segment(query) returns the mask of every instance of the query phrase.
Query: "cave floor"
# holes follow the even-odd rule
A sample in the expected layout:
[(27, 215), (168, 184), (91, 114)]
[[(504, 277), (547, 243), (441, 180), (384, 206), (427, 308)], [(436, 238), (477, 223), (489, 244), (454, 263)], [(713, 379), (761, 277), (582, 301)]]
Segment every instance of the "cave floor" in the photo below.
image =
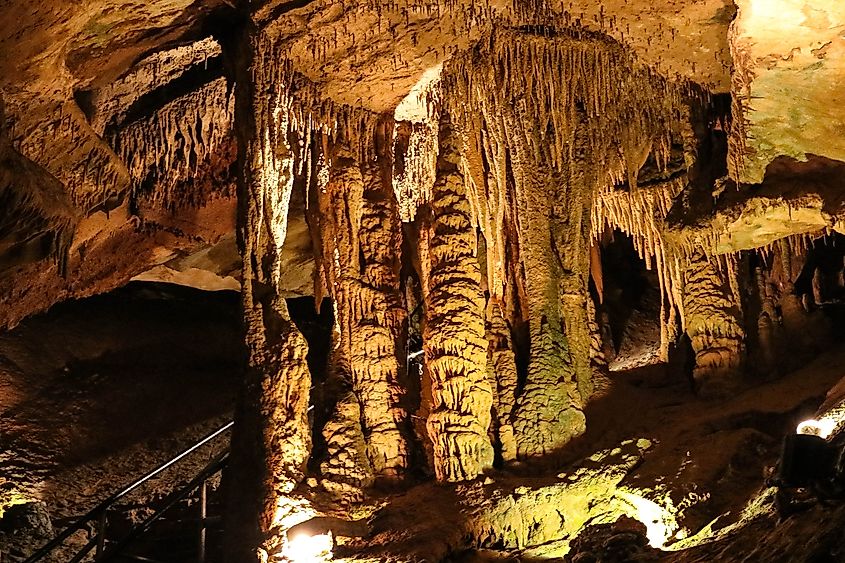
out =
[[(678, 527), (692, 537), (676, 542), (674, 535), (662, 551), (642, 545), (636, 559), (597, 557), (602, 561), (845, 561), (841, 527), (845, 521), (844, 507), (814, 505), (786, 519), (779, 519), (764, 482), (779, 453), (782, 436), (815, 411), (829, 389), (843, 377), (845, 346), (818, 356), (803, 367), (776, 380), (763, 382), (720, 401), (696, 399), (675, 366), (653, 366), (612, 374), (608, 392), (588, 408), (588, 434), (561, 454), (537, 464), (511, 466), (492, 471), (484, 482), (457, 486), (420, 482), (401, 492), (381, 492), (355, 512), (331, 506), (325, 512), (346, 520), (370, 515), (367, 538), (338, 538), (337, 557), (352, 561), (521, 561), (560, 560), (571, 543), (573, 555), (599, 549), (590, 543), (591, 524), (600, 524), (616, 512), (597, 508), (617, 486), (673, 500)], [(230, 419), (243, 355), (239, 339), (238, 296), (234, 293), (205, 294), (200, 308), (189, 290), (135, 285), (108, 295), (62, 304), (0, 336), (0, 501), (42, 499), (58, 522), (82, 513), (118, 488)], [(588, 490), (581, 536), (513, 530), (523, 525), (505, 510), (497, 522), (488, 515), (508, 503), (516, 512), (536, 510), (540, 519), (549, 506), (531, 505), (530, 495), (572, 495), (561, 483), (597, 451), (617, 452), (604, 459), (610, 468), (621, 445), (648, 441), (618, 472), (592, 473), (597, 489)], [(215, 444), (176, 470), (138, 491), (137, 503), (159, 495), (157, 488), (194, 474), (223, 444)], [(609, 488), (597, 487), (612, 473)], [(316, 495), (322, 508), (327, 508), (325, 496)]]
[[(109, 294), (60, 304), (46, 313), (27, 320), (13, 330), (0, 335), (0, 500), (4, 503), (36, 498), (45, 501), (55, 519), (81, 514), (115, 491), (193, 443), (199, 437), (230, 420), (240, 376), (239, 296), (235, 292), (205, 293), (198, 308), (197, 291), (176, 287), (132, 284)], [(225, 437), (175, 469), (190, 477), (213, 455), (213, 451), (227, 445)], [(167, 474), (138, 491), (138, 498), (148, 498), (174, 475)]]
[[(561, 455), (532, 466), (513, 466), (490, 473), (485, 482), (466, 486), (422, 484), (403, 494), (379, 499), (371, 538), (345, 540), (336, 553), (346, 561), (541, 561), (570, 560), (582, 562), (671, 561), (697, 562), (726, 561), (845, 561), (845, 543), (840, 532), (845, 521), (845, 507), (813, 504), (785, 519), (776, 510), (774, 490), (764, 485), (779, 457), (782, 437), (815, 412), (828, 392), (844, 375), (845, 349), (839, 347), (808, 361), (805, 366), (775, 380), (756, 382), (751, 388), (720, 400), (700, 400), (691, 393), (688, 382), (671, 366), (652, 366), (614, 374), (608, 394), (592, 404), (588, 412), (587, 434)], [(617, 484), (620, 489), (641, 492), (644, 498), (672, 500), (674, 507), (670, 510), (684, 539), (672, 535), (660, 550), (644, 545), (645, 528), (636, 523), (626, 541), (626, 525), (608, 534), (605, 522), (619, 517), (615, 500), (607, 500), (617, 492), (602, 480), (614, 478), (614, 454), (645, 438), (651, 445), (639, 459), (620, 469), (624, 474)], [(566, 517), (583, 522), (580, 533), (565, 538), (563, 532), (536, 531), (549, 520), (564, 530)], [(591, 455), (603, 451), (612, 454), (601, 458), (610, 468), (603, 473), (578, 472)], [(586, 482), (580, 490), (560, 486), (572, 474)], [(632, 544), (621, 555), (606, 547), (619, 538)], [(492, 520), (478, 515), (496, 513)]]

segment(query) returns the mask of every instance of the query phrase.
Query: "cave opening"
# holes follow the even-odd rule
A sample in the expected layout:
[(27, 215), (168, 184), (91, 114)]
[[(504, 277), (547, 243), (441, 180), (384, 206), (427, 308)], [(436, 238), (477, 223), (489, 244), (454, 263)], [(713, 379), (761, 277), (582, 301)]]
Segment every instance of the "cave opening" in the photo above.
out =
[(660, 332), (660, 290), (656, 271), (647, 268), (644, 260), (638, 255), (631, 237), (616, 229), (604, 235), (601, 247), (601, 261), (603, 293), (598, 312), (603, 330), (603, 338), (611, 337), (606, 351), (610, 371), (622, 371), (659, 362)]
[(842, 329), (843, 309), (845, 305), (845, 236), (835, 232), (812, 240), (807, 250), (806, 261), (796, 281), (794, 290), (808, 311), (815, 309), (821, 309), (831, 321), (831, 328), (839, 338), (843, 336)]

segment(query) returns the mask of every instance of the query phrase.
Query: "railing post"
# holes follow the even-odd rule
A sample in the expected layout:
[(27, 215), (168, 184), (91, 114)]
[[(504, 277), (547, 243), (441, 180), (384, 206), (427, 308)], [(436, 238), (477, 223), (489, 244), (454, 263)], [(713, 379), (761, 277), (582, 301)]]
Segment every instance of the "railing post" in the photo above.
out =
[(95, 555), (95, 560), (98, 560), (104, 551), (105, 543), (105, 534), (107, 522), (107, 510), (104, 509), (99, 517), (97, 527), (97, 539)]
[(204, 479), (200, 486), (200, 512), (198, 546), (198, 563), (205, 563), (206, 557), (206, 532), (207, 502), (207, 481)]

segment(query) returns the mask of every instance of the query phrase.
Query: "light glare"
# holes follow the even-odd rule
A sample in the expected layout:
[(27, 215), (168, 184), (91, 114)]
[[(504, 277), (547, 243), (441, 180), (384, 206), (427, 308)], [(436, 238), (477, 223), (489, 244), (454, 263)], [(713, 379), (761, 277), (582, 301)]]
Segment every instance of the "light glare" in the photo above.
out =
[(818, 420), (814, 419), (809, 419), (802, 422), (797, 426), (796, 432), (799, 434), (817, 436), (826, 439), (831, 435), (837, 426), (837, 422), (831, 418), (824, 418), (824, 417)]
[(332, 560), (333, 537), (329, 531), (328, 533), (311, 535), (303, 533), (296, 535), (288, 540), (284, 550), (284, 554), (287, 559), (293, 563), (321, 563)]

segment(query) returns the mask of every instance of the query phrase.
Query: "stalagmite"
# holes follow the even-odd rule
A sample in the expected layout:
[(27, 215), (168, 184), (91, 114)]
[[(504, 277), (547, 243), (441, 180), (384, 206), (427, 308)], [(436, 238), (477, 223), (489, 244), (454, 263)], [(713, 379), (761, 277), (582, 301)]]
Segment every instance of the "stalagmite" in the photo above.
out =
[(601, 395), (606, 391), (609, 386), (608, 376), (609, 372), (608, 360), (605, 356), (603, 339), (600, 327), (598, 321), (596, 308), (591, 297), (587, 299), (588, 310), (588, 322), (590, 337), (590, 363), (593, 380), (593, 395)]
[(288, 140), (289, 128), (288, 118), (289, 98), (287, 76), (277, 49), (272, 40), (248, 25), (238, 45), (237, 68), (244, 70), (237, 78), (236, 132), (239, 146), (239, 243), (243, 261), (242, 290), (246, 340), (249, 356), (233, 434), (226, 529), (226, 562), (237, 563), (265, 561), (269, 554), (280, 549), (284, 530), (296, 523), (296, 504), (290, 496), (303, 475), (312, 444), (307, 414), (309, 400), (310, 376), (306, 362), (307, 346), (305, 339), (290, 319), (285, 301), (279, 293), (279, 261), (286, 234), (288, 206), (293, 184), (293, 159)]
[(486, 375), (487, 358), (483, 312), (484, 308), (480, 268), (476, 257), (477, 237), (470, 210), (463, 177), (458, 170), (459, 156), (454, 135), (448, 117), (442, 117), (440, 128), (440, 153), (437, 164), (437, 179), (432, 189), (431, 201), (422, 220), (420, 239), (420, 264), (425, 306), (424, 343), (425, 367), (432, 381), (432, 409), (427, 421), (427, 428), (434, 450), (434, 468), (439, 481), (461, 481), (475, 478), (493, 464), (493, 450), (487, 434), (491, 421), (492, 391)]
[(367, 448), (361, 425), (361, 408), (357, 397), (351, 392), (342, 396), (335, 406), (334, 413), (322, 430), (327, 446), (327, 460), (321, 464), (322, 483), (324, 488), (335, 496), (339, 501), (347, 503), (363, 500), (363, 492), (373, 484), (373, 471), (368, 459)]
[[(529, 310), (530, 356), (526, 381), (517, 403), (514, 420), (519, 458), (528, 458), (551, 453), (585, 431), (585, 418), (582, 411), (583, 399), (579, 390), (579, 376), (589, 378), (589, 341), (585, 316), (577, 320), (579, 308), (586, 308), (586, 269), (569, 270), (564, 280), (560, 259), (565, 255), (583, 254), (588, 259), (587, 240), (580, 240), (581, 220), (575, 219), (575, 238), (558, 247), (554, 229), (566, 229), (567, 225), (553, 225), (553, 198), (565, 202), (563, 179), (548, 168), (548, 163), (532, 158), (533, 147), (529, 147), (520, 139), (515, 144), (513, 163), (519, 209), (521, 250), (526, 270), (525, 291)], [(581, 333), (577, 348), (571, 346), (566, 329)], [(564, 309), (572, 315), (569, 319), (564, 318)], [(508, 124), (517, 127), (515, 120)]]
[(486, 316), (489, 367), (491, 374), (491, 383), (494, 393), (494, 412), (496, 420), (496, 432), (503, 461), (510, 461), (516, 459), (516, 445), (513, 427), (513, 415), (515, 407), (518, 378), (516, 359), (510, 329), (503, 315), (501, 305), (494, 297), (488, 300)]
[(698, 391), (705, 395), (715, 395), (726, 392), (740, 383), (739, 377), (745, 354), (744, 333), (741, 317), (741, 309), (724, 276), (736, 275), (733, 271), (724, 272), (714, 261), (698, 251), (688, 259), (684, 273), (683, 304), (686, 322), (686, 331), (690, 338), (695, 356), (694, 380)]
[[(406, 432), (407, 416), (401, 404), (402, 392), (399, 380), (403, 367), (405, 310), (402, 303), (399, 276), (401, 249), (401, 229), (390, 183), (390, 161), (386, 152), (388, 148), (382, 126), (378, 151), (375, 138), (362, 139), (352, 130), (339, 128), (332, 146), (331, 164), (327, 182), (318, 195), (322, 262), (330, 294), (335, 299), (343, 349), (353, 389), (361, 405), (361, 417), (369, 461), (376, 475), (384, 477), (400, 476), (407, 466), (409, 453)], [(361, 159), (376, 153), (379, 159), (363, 163)], [(366, 150), (360, 150), (359, 141), (365, 143)]]

